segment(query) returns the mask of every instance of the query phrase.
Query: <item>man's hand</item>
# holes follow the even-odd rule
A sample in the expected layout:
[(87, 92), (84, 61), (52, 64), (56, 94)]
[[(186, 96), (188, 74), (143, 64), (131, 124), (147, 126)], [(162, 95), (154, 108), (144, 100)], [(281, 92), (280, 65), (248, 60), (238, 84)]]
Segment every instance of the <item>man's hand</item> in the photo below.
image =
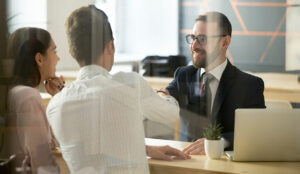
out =
[(184, 159), (184, 160), (192, 158), (190, 156), (186, 154), (181, 151), (176, 149), (169, 146), (146, 146), (146, 148), (147, 156), (148, 156), (154, 159), (158, 159), (162, 160), (171, 161), (175, 159)]
[(191, 144), (182, 151), (189, 155), (205, 155), (204, 144), (204, 138), (200, 138), (202, 139), (199, 139)]
[(61, 77), (56, 77), (49, 79), (48, 78), (45, 82), (45, 88), (48, 93), (53, 96), (57, 93), (61, 91), (63, 89), (65, 82), (65, 81), (63, 77), (64, 76), (59, 76)]
[(171, 95), (169, 94), (168, 90), (164, 89), (161, 89), (156, 91), (160, 97), (167, 96)]

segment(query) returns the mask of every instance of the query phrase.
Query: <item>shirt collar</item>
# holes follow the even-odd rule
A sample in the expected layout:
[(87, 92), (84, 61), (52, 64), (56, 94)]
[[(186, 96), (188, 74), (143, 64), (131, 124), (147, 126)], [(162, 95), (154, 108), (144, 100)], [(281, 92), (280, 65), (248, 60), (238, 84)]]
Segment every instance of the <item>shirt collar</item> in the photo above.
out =
[[(219, 82), (220, 80), (222, 75), (227, 65), (227, 60), (228, 62), (227, 58), (223, 63), (219, 65), (210, 71), (208, 73), (212, 74)], [(205, 73), (205, 69), (203, 68), (201, 68), (201, 72), (200, 76), (204, 71)]]
[(103, 76), (111, 78), (111, 76), (108, 71), (104, 68), (100, 66), (96, 65), (89, 65), (85, 66), (81, 68), (80, 69), (77, 75), (77, 78), (78, 80), (89, 79), (95, 76), (99, 75), (103, 75)]

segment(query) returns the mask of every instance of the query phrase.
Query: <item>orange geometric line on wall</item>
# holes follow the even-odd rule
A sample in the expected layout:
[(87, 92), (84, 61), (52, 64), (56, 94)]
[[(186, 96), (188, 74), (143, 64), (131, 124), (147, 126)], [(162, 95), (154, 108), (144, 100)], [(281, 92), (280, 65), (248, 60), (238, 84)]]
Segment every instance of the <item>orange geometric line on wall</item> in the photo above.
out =
[(290, 7), (293, 5), (285, 3), (268, 2), (235, 2), (235, 5), (238, 6), (254, 6), (258, 7), (256, 6), (265, 7)]
[(274, 32), (258, 31), (248, 31), (247, 33), (243, 31), (233, 31), (232, 33), (233, 35), (248, 36), (286, 36), (286, 33), (284, 32), (276, 32), (278, 33)]
[(201, 1), (203, 2), (192, 2), (188, 1), (184, 2), (181, 3), (182, 6), (193, 6), (202, 7), (203, 6), (207, 12), (208, 8), (208, 1), (206, 0)]
[(201, 5), (202, 2), (191, 2), (188, 1), (180, 3), (183, 5), (181, 6), (197, 6)]
[(208, 11), (209, 9), (209, 5), (207, 0), (203, 0), (203, 4), (205, 11)]
[(237, 8), (235, 4), (239, 2), (232, 1), (234, 0), (229, 0), (235, 14), (243, 30), (243, 31), (247, 32), (247, 29), (245, 24)]
[[(268, 2), (239, 2), (236, 0), (231, 0), (231, 2), (233, 2), (235, 6), (254, 6), (271, 7), (290, 7), (293, 5), (285, 3)], [(202, 4), (202, 2), (186, 1), (181, 3), (183, 7), (184, 6), (198, 6)]]
[[(269, 51), (269, 50), (273, 44), (277, 36), (275, 35), (273, 36), (272, 36), (269, 42), (262, 55), (261, 56), (260, 61), (261, 63), (264, 62), (265, 59), (267, 54)], [(275, 33), (278, 33), (282, 27), (282, 24), (283, 26), (285, 19), (286, 21), (287, 11), (288, 10), (286, 10), (279, 24), (275, 30)]]
[[(290, 33), (283, 32), (279, 32), (286, 18), (287, 12), (287, 10), (285, 13), (279, 23), (274, 32), (254, 31), (248, 31), (244, 22), (241, 16), (237, 7), (239, 6), (243, 6), (264, 7), (290, 7), (293, 5), (285, 3), (267, 2), (239, 2), (236, 0), (229, 0), (229, 1), (238, 20), (243, 30), (244, 31), (233, 31), (232, 33), (233, 35), (252, 36), (271, 36), (271, 37), (260, 59), (261, 64), (265, 60), (266, 56), (274, 42), (277, 36), (291, 36), (300, 37), (300, 33), (296, 32), (288, 32)], [(185, 6), (192, 6), (196, 5), (201, 6), (199, 2), (183, 2), (182, 5)], [(192, 30), (184, 29), (179, 31), (182, 33), (188, 34), (192, 33)], [(202, 1), (204, 8), (208, 9), (208, 4), (206, 0)], [(228, 50), (228, 57), (233, 64), (233, 59), (231, 54)]]
[[(296, 32), (288, 32), (290, 33), (282, 32), (272, 32), (256, 31), (250, 31), (246, 32), (242, 31), (232, 31), (232, 35), (245, 36), (291, 36), (300, 37), (300, 33)], [(181, 28), (180, 33), (185, 34), (191, 34), (192, 32), (192, 30), (190, 29), (182, 29)]]
[(181, 28), (180, 33), (185, 34), (191, 34), (192, 32), (192, 30), (190, 29), (182, 29)]
[(290, 33), (282, 32), (269, 32), (253, 31), (249, 31), (246, 33), (242, 31), (233, 31), (232, 33), (233, 35), (248, 36), (291, 36), (300, 37), (300, 33), (294, 32), (288, 32)]

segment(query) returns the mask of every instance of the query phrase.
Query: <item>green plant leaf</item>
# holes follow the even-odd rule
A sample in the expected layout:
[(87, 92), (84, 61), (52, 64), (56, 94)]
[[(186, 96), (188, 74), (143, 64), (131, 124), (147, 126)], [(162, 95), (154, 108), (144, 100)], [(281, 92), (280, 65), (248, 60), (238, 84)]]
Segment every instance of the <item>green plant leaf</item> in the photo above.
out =
[(215, 121), (214, 123), (209, 123), (208, 127), (204, 129), (203, 136), (208, 140), (219, 140), (221, 139), (221, 135), (223, 127), (220, 125), (222, 124), (220, 124)]

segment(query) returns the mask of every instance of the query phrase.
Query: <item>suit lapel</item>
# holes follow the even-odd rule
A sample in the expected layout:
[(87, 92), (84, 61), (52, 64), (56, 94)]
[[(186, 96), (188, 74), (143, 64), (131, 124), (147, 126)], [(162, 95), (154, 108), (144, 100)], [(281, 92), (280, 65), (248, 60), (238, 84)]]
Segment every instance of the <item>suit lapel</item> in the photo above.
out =
[(215, 121), (218, 115), (220, 109), (223, 103), (225, 98), (232, 86), (235, 78), (234, 68), (231, 64), (229, 60), (220, 80), (219, 84), (214, 101), (212, 112), (212, 121)]

